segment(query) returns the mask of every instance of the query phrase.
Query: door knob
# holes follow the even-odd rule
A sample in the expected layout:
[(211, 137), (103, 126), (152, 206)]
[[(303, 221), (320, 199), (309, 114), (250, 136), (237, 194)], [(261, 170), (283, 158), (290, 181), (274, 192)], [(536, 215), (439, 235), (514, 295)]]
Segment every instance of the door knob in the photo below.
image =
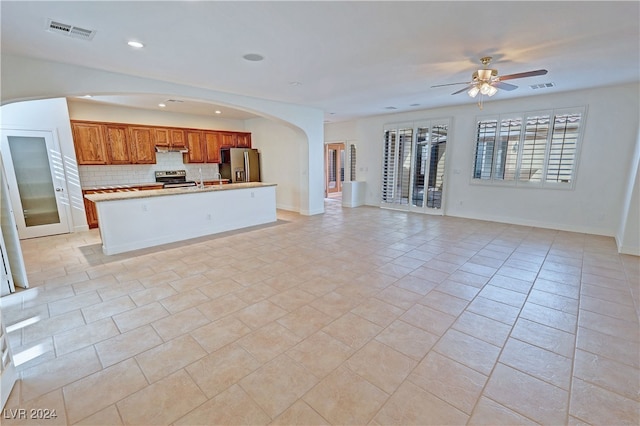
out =
[(58, 192), (62, 192), (63, 190), (63, 188), (56, 188), (55, 191)]

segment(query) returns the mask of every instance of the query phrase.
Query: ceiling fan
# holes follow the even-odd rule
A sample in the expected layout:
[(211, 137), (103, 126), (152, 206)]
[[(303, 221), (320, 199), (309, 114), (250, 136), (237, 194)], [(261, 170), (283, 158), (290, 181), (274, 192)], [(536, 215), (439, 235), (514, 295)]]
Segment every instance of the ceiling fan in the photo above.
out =
[(488, 68), (492, 58), (488, 56), (480, 59), (484, 68), (473, 72), (471, 81), (445, 84), (431, 86), (432, 88), (463, 84), (467, 86), (451, 94), (454, 95), (467, 91), (468, 95), (474, 98), (479, 94), (481, 95), (479, 105), (482, 109), (482, 97), (485, 95), (490, 97), (496, 94), (499, 89), (510, 91), (517, 89), (518, 86), (503, 82), (506, 80), (511, 80), (521, 78), (543, 75), (547, 74), (547, 70), (543, 69), (525, 72), (499, 76), (497, 70)]

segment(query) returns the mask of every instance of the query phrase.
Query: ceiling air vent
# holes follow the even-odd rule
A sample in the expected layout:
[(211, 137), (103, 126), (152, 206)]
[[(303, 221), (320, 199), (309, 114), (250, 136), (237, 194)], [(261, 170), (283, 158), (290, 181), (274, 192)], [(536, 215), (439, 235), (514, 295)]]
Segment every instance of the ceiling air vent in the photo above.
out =
[(48, 21), (47, 30), (51, 32), (65, 35), (70, 37), (87, 40), (92, 40), (95, 34), (95, 31), (86, 29), (83, 28), (62, 23), (49, 19)]
[(542, 83), (544, 84), (540, 84), (530, 85), (530, 88), (534, 90), (546, 88), (556, 87), (554, 83)]

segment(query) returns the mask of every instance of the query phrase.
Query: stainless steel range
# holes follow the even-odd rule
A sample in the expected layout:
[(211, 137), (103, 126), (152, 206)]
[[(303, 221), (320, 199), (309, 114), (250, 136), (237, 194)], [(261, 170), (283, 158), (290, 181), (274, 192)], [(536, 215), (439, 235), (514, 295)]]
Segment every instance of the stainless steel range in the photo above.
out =
[(155, 171), (155, 178), (157, 183), (163, 183), (163, 188), (172, 188), (185, 187), (196, 186), (196, 181), (186, 181), (186, 170), (175, 170), (173, 171)]

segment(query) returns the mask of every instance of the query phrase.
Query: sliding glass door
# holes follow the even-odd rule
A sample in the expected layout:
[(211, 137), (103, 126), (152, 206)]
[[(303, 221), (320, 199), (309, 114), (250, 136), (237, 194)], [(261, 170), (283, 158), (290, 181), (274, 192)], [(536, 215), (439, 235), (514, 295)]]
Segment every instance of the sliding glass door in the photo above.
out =
[(404, 209), (428, 213), (442, 214), (447, 139), (449, 124), (448, 120), (434, 120), (425, 122), (393, 125), (385, 127), (383, 151), (382, 186), (382, 194), (381, 207)]

